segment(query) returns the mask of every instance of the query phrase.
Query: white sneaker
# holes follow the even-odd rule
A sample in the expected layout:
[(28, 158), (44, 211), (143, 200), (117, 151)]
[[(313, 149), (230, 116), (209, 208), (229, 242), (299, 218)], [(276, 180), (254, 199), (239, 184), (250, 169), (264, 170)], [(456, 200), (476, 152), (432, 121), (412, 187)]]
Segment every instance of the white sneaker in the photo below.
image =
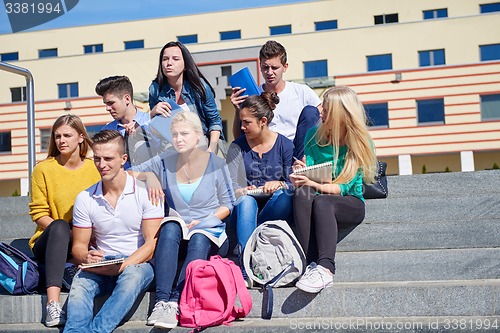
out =
[(62, 309), (59, 302), (53, 300), (49, 302), (49, 303), (46, 307), (46, 315), (45, 324), (47, 327), (51, 327), (63, 325), (67, 322), (66, 321), (65, 313)]
[[(156, 304), (153, 312), (150, 317), (152, 317), (156, 310), (159, 311), (158, 317), (156, 319), (154, 323), (154, 328), (175, 328), (178, 323), (177, 317), (178, 311), (178, 302), (169, 301), (160, 305)], [(148, 320), (149, 323), (149, 317)], [(157, 309), (158, 306), (158, 310)]]
[(320, 265), (316, 265), (316, 263), (312, 263), (306, 268), (306, 272), (304, 274), (296, 284), (297, 288), (309, 293), (319, 293), (322, 289), (330, 287), (333, 285), (333, 276), (329, 270)]

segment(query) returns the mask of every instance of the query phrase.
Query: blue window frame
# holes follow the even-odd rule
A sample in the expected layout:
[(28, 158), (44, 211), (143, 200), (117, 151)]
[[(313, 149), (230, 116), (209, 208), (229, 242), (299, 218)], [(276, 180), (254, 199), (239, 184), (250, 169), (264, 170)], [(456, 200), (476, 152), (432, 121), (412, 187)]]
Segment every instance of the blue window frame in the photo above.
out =
[(132, 41), (126, 41), (124, 42), (124, 46), (125, 50), (134, 49), (140, 49), (144, 48), (144, 40), (134, 40)]
[(56, 57), (58, 56), (58, 49), (56, 48), (52, 48), (54, 49), (47, 49), (39, 50), (39, 58)]
[(304, 62), (304, 78), (326, 77), (328, 76), (327, 60), (317, 60), (315, 61), (308, 61)]
[(419, 63), (420, 67), (443, 65), (445, 64), (445, 53), (444, 49), (440, 49), (436, 50), (419, 51)]
[(11, 133), (10, 131), (8, 132), (0, 132), (0, 152), (11, 152), (12, 148), (11, 139)]
[(280, 26), (276, 26), (270, 27), (270, 35), (276, 35), (287, 34), (291, 34), (292, 30), (291, 25), (282, 25)]
[(484, 120), (496, 120), (500, 119), (500, 94), (493, 94), (489, 95), (485, 95), (481, 96), (481, 118), (484, 122)]
[(499, 60), (500, 58), (500, 44), (492, 44), (488, 45), (481, 45), (480, 48), (480, 61)]
[(0, 54), (0, 61), (15, 61), (19, 60), (19, 53), (17, 52), (9, 52), (11, 53), (6, 53)]
[(417, 106), (418, 124), (439, 123), (444, 124), (444, 98), (436, 99), (417, 100)]
[(365, 104), (364, 107), (366, 111), (368, 123), (370, 127), (389, 127), (388, 106), (388, 102), (384, 103)]
[(78, 84), (79, 83), (76, 82), (72, 83), (68, 83), (58, 84), (58, 90), (59, 98), (78, 97), (79, 94), (78, 89)]
[(189, 44), (198, 43), (198, 38), (197, 34), (192, 34), (194, 35), (187, 35), (177, 36), (177, 40), (182, 43), (185, 44)]
[(373, 71), (388, 70), (392, 69), (392, 54), (383, 54), (381, 55), (375, 55), (367, 56), (367, 63), (368, 71)]
[(235, 30), (231, 31), (228, 31), (220, 32), (220, 39), (221, 41), (224, 40), (241, 39), (241, 30)]
[(424, 20), (440, 18), (444, 18), (448, 17), (448, 15), (447, 8), (441, 8), (443, 9), (424, 10), (423, 13), (423, 18)]
[(397, 23), (398, 21), (398, 14), (396, 13), (392, 13), (394, 14), (388, 14), (378, 15), (374, 16), (374, 21), (375, 25), (386, 24), (393, 23)]
[(499, 12), (500, 10), (500, 2), (496, 2), (498, 3), (494, 3), (484, 4), (480, 5), (480, 13), (486, 13), (495, 12)]
[(328, 20), (330, 21), (325, 21), (315, 22), (315, 30), (317, 31), (326, 30), (330, 30), (337, 29), (338, 27), (337, 20)]
[(102, 53), (103, 51), (103, 44), (95, 44), (91, 45), (84, 45), (84, 52), (85, 54), (92, 53)]

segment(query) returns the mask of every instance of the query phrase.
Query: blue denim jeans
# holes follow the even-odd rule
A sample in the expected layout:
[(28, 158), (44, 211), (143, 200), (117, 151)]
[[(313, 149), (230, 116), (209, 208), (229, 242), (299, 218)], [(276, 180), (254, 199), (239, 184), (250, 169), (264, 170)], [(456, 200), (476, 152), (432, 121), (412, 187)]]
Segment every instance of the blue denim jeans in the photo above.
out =
[[(130, 310), (140, 294), (146, 291), (154, 277), (154, 273), (152, 265), (148, 263), (127, 266), (124, 271), (118, 276), (104, 276), (81, 270), (76, 275), (73, 281), (69, 295), (67, 307), (67, 322), (63, 332), (112, 332), (120, 323)], [(93, 319), (94, 298), (101, 295), (110, 294), (111, 294), (95, 317)]]
[(231, 215), (231, 223), (235, 223), (238, 242), (241, 246), (242, 250), (256, 227), (264, 222), (272, 220), (287, 220), (287, 222), (291, 223), (293, 212), (293, 197), (292, 192), (288, 191), (278, 190), (271, 195), (267, 202), (259, 204), (258, 200), (249, 195), (241, 196), (236, 202)]
[[(163, 301), (167, 302), (170, 301), (178, 302), (184, 285), (186, 274), (186, 268), (189, 263), (194, 260), (199, 259), (207, 260), (212, 255), (217, 255), (226, 256), (228, 249), (228, 240), (226, 240), (220, 248), (212, 242), (205, 235), (197, 233), (192, 235), (189, 241), (182, 240), (182, 232), (178, 223), (174, 222), (167, 222), (160, 228), (160, 235), (157, 244), (155, 255), (156, 296), (156, 302)], [(172, 291), (177, 270), (179, 258), (179, 252), (182, 242), (187, 242), (187, 254), (186, 252), (184, 263), (177, 279), (176, 288)], [(185, 256), (182, 253), (181, 257)]]

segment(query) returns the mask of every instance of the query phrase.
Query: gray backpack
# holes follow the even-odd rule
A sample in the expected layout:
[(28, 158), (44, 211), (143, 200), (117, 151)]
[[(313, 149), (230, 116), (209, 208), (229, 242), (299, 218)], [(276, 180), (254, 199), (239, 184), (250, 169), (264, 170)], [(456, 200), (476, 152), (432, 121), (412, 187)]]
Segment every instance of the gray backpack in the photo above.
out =
[(260, 225), (255, 229), (247, 243), (244, 250), (243, 259), (244, 266), (249, 277), (254, 281), (261, 285), (275, 287), (285, 286), (293, 284), (304, 272), (306, 265), (306, 261), (304, 253), (296, 237), (287, 222), (282, 220), (268, 221)]

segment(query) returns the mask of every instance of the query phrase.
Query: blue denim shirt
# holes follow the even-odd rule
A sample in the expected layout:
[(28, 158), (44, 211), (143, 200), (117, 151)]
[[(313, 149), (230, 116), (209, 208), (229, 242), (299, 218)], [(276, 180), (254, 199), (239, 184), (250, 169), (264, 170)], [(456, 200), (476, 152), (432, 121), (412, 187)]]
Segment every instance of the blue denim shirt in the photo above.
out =
[[(206, 102), (203, 102), (201, 98), (186, 80), (184, 81), (181, 93), (181, 96), (188, 106), (190, 110), (196, 112), (200, 118), (204, 134), (208, 136), (211, 131), (219, 131), (221, 134), (221, 138), (223, 138), (222, 129), (222, 120), (215, 101), (215, 96), (207, 83), (202, 78), (202, 82), (206, 95)], [(169, 99), (176, 99), (175, 93), (174, 89), (169, 86), (167, 81), (161, 92), (157, 82), (153, 81), (149, 88), (149, 101), (150, 109), (154, 108), (158, 102), (165, 102)]]

